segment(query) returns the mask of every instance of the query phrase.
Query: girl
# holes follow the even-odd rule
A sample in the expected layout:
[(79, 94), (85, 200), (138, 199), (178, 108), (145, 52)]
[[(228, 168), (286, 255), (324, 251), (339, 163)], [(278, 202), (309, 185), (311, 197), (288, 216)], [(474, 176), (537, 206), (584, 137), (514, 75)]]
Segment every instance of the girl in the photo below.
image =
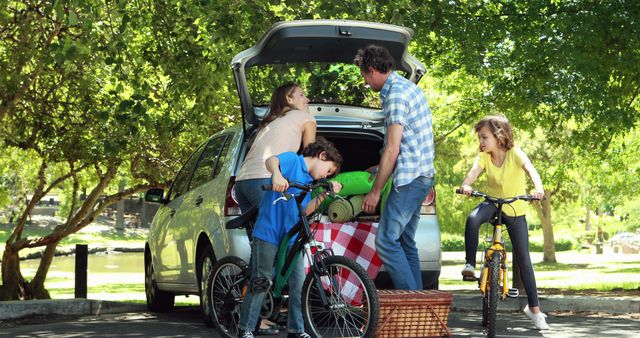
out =
[[(487, 194), (499, 197), (512, 197), (526, 194), (526, 182), (525, 173), (529, 176), (534, 185), (535, 189), (532, 196), (541, 200), (544, 196), (544, 190), (540, 176), (524, 152), (520, 149), (514, 146), (512, 131), (509, 121), (503, 116), (488, 116), (476, 124), (474, 128), (478, 135), (480, 152), (468, 174), (462, 183), (461, 188), (462, 192), (469, 196), (473, 190), (471, 186), (484, 170), (487, 176)], [(503, 220), (506, 225), (513, 246), (514, 256), (517, 260), (528, 299), (528, 304), (524, 309), (525, 314), (533, 321), (536, 328), (540, 330), (550, 329), (545, 320), (545, 316), (540, 310), (534, 273), (529, 253), (528, 232), (528, 227), (524, 213), (526, 204), (520, 200), (510, 204), (514, 208), (508, 207), (503, 209)], [(482, 202), (469, 215), (466, 223), (465, 232), (466, 264), (462, 272), (462, 276), (475, 276), (475, 259), (478, 245), (479, 229), (480, 225), (490, 221), (497, 209), (493, 203)]]

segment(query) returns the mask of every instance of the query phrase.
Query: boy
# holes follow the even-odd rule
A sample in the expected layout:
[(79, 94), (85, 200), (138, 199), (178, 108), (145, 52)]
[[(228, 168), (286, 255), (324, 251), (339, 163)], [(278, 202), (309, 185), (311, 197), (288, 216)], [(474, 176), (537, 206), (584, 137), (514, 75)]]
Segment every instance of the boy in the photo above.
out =
[[(251, 267), (251, 282), (240, 311), (239, 336), (243, 338), (251, 338), (258, 319), (265, 294), (272, 278), (274, 260), (280, 242), (284, 236), (298, 221), (298, 210), (294, 199), (286, 200), (281, 193), (287, 190), (293, 197), (300, 193), (299, 189), (289, 188), (288, 181), (304, 184), (336, 174), (342, 163), (342, 157), (331, 142), (320, 138), (305, 148), (300, 156), (292, 152), (286, 152), (276, 156), (272, 156), (266, 160), (266, 168), (272, 175), (272, 191), (266, 192), (261, 203), (253, 235)], [(288, 337), (310, 337), (305, 331), (301, 308), (301, 298), (302, 286), (305, 276), (303, 260), (299, 258), (289, 279), (288, 322)], [(308, 193), (302, 203), (307, 214), (311, 214), (325, 197), (319, 196), (309, 204), (311, 197)], [(339, 183), (333, 182), (333, 191), (337, 193), (342, 187)], [(292, 238), (289, 244), (293, 244), (296, 238)]]

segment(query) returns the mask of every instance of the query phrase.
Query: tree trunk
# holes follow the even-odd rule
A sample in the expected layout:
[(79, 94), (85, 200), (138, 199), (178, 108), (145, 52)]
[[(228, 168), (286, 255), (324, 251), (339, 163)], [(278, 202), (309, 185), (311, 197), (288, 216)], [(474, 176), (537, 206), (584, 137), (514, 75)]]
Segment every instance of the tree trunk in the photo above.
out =
[(7, 245), (4, 251), (2, 261), (2, 288), (0, 294), (0, 301), (11, 300), (20, 300), (25, 299), (25, 289), (27, 286), (20, 270), (20, 262), (18, 252), (14, 250), (10, 245)]
[(542, 224), (543, 234), (543, 262), (553, 263), (557, 262), (555, 254), (555, 242), (552, 223), (551, 218), (551, 198), (554, 193), (552, 192), (545, 192), (546, 199), (535, 204), (535, 208)]
[(34, 277), (31, 282), (31, 289), (32, 295), (34, 299), (49, 299), (51, 298), (49, 293), (46, 289), (44, 284), (56, 250), (58, 242), (54, 242), (47, 245), (42, 255), (38, 269)]

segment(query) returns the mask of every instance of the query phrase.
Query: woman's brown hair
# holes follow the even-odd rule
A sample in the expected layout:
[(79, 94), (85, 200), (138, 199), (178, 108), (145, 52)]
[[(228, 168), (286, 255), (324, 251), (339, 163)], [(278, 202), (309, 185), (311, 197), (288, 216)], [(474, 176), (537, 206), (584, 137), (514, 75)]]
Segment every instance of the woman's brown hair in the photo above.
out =
[(506, 117), (502, 115), (492, 115), (484, 118), (475, 125), (474, 130), (478, 133), (483, 127), (487, 127), (494, 136), (505, 150), (508, 150), (514, 147), (513, 134), (512, 129), (510, 123)]
[(269, 113), (265, 117), (259, 124), (259, 129), (263, 128), (276, 119), (286, 115), (286, 113), (295, 108), (290, 106), (287, 100), (287, 97), (290, 97), (295, 89), (299, 87), (296, 83), (288, 83), (278, 87), (272, 94), (271, 101), (269, 107)]

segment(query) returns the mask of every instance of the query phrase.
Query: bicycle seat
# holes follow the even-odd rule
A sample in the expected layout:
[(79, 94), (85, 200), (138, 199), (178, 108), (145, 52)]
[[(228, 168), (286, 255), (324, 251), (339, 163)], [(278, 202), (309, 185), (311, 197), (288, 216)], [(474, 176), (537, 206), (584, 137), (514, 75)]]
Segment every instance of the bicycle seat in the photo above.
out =
[(237, 217), (227, 222), (226, 221), (225, 228), (228, 229), (236, 229), (244, 227), (247, 224), (254, 219), (257, 214), (259, 208), (255, 206), (251, 207), (248, 211)]

